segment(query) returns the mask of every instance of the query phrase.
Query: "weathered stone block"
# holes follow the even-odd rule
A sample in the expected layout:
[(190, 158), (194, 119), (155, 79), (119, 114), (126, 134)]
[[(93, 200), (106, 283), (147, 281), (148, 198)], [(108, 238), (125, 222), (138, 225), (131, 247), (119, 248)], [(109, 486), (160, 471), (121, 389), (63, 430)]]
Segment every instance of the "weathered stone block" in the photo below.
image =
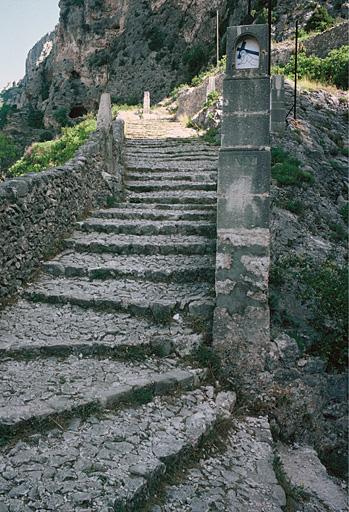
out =
[(224, 151), (220, 151), (219, 164), (218, 197), (218, 223), (219, 229), (245, 228), (268, 227), (269, 223), (269, 200), (270, 178), (270, 164), (271, 158), (269, 150), (263, 151)]

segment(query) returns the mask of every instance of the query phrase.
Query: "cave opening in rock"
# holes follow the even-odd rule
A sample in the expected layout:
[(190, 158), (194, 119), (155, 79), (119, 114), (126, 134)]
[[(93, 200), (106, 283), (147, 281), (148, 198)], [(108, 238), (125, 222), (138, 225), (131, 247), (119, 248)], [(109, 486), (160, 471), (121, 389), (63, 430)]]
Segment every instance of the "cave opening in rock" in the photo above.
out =
[(69, 117), (73, 119), (81, 117), (87, 114), (87, 112), (86, 108), (82, 105), (77, 105), (73, 107), (72, 107), (69, 114)]

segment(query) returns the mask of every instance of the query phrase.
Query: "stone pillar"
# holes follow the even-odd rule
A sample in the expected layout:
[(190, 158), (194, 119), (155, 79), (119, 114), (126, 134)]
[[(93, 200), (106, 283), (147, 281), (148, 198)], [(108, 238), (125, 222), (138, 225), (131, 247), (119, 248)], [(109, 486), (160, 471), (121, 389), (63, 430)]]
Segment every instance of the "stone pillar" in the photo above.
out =
[(207, 86), (206, 97), (208, 97), (210, 93), (214, 92), (216, 89), (215, 82), (215, 78), (216, 77), (212, 76), (208, 78), (208, 84)]
[(150, 93), (149, 91), (145, 91), (144, 93), (143, 110), (143, 114), (145, 115), (149, 115), (150, 113)]
[(223, 108), (222, 143), (219, 159), (218, 188), (216, 281), (216, 304), (213, 329), (213, 345), (221, 359), (223, 372), (244, 397), (256, 401), (268, 375), (265, 371), (266, 356), (270, 342), (270, 319), (268, 301), (268, 284), (270, 236), (269, 225), (269, 199), (271, 158), (270, 153), (270, 78), (268, 74), (268, 25), (250, 25), (228, 28), (227, 57), (227, 68), (223, 86), (224, 104)]
[(284, 76), (280, 75), (276, 75), (272, 77), (271, 102), (271, 132), (277, 134), (283, 134), (285, 130), (286, 122), (285, 93)]

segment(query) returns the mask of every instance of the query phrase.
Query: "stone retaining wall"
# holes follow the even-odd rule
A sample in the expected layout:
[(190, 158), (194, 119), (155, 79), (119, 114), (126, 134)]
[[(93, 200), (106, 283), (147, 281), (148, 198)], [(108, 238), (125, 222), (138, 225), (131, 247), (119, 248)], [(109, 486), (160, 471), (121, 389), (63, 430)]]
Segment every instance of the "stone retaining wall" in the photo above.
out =
[(30, 174), (3, 182), (0, 187), (0, 305), (19, 289), (37, 267), (41, 260), (54, 251), (64, 236), (72, 230), (73, 223), (95, 207), (106, 204), (108, 197), (122, 194), (122, 160), (123, 120), (115, 120), (112, 126), (111, 117), (109, 124), (98, 123), (98, 129), (79, 150), (74, 158), (63, 166), (46, 170), (37, 174)]
[[(186, 117), (192, 118), (195, 115), (203, 108), (207, 98), (207, 93), (209, 82), (209, 78), (206, 78), (201, 85), (196, 87), (192, 87), (186, 90), (179, 94), (177, 102), (178, 104), (178, 109), (176, 114), (176, 118), (179, 119)], [(221, 73), (215, 76), (215, 90), (221, 95), (223, 92), (223, 83), (224, 73)]]

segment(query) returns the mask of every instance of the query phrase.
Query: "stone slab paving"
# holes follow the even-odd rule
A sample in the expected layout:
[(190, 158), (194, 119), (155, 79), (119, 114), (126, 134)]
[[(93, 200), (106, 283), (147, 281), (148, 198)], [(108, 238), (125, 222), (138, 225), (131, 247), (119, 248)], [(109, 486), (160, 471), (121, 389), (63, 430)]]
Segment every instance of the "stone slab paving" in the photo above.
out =
[(122, 202), (120, 203), (115, 203), (111, 209), (112, 210), (120, 209), (122, 210), (126, 209), (127, 210), (160, 210), (162, 211), (170, 209), (174, 211), (178, 210), (188, 212), (200, 210), (200, 211), (204, 210), (209, 213), (216, 210), (216, 204), (206, 203), (198, 205), (194, 203), (189, 203), (189, 202), (184, 205), (173, 203), (174, 204), (168, 203), (159, 203), (155, 202), (151, 203), (134, 203)]
[(152, 315), (160, 320), (164, 314), (166, 320), (170, 314), (190, 309), (191, 304), (205, 301), (213, 306), (213, 293), (212, 286), (205, 283), (182, 284), (174, 283), (153, 283), (149, 281), (137, 281), (128, 279), (104, 281), (91, 281), (86, 278), (53, 278), (44, 276), (26, 290), (25, 297), (38, 302), (46, 302), (64, 304), (68, 303), (86, 307), (106, 308), (144, 315)]
[(52, 275), (70, 277), (87, 277), (91, 279), (116, 278), (124, 277), (142, 279), (148, 279), (152, 281), (170, 281), (189, 282), (199, 280), (212, 281), (214, 277), (214, 266), (215, 260), (214, 255), (175, 256), (171, 255), (165, 256), (158, 255), (154, 256), (134, 255), (122, 256), (106, 253), (77, 253), (73, 251), (65, 251), (54, 259), (43, 264), (44, 270)]
[(15, 354), (16, 358), (56, 354), (62, 356), (72, 354), (111, 354), (115, 357), (124, 358), (131, 357), (134, 352), (138, 355), (154, 352), (167, 355), (173, 351), (186, 352), (201, 343), (201, 336), (195, 333), (189, 328), (185, 326), (183, 317), (179, 316), (169, 324), (163, 325), (158, 325), (143, 318), (135, 318), (126, 314), (101, 312), (72, 305), (57, 305), (41, 303), (34, 303), (21, 300), (17, 304), (7, 307), (0, 317), (0, 356), (4, 358), (10, 354)]
[(63, 360), (54, 357), (29, 361), (0, 361), (0, 372), (2, 376), (0, 387), (0, 432), (22, 426), (24, 422), (46, 419), (53, 415), (63, 415), (71, 411), (93, 406), (102, 407), (125, 400), (130, 401), (135, 391), (144, 393), (148, 389), (154, 396), (170, 390), (175, 391), (176, 386), (190, 387), (198, 383), (198, 377), (203, 371), (183, 367), (174, 360), (157, 360), (149, 358), (143, 363), (113, 361), (108, 358), (100, 359), (71, 356)]
[(142, 181), (128, 181), (128, 189), (137, 192), (157, 191), (170, 190), (202, 190), (209, 191), (216, 190), (217, 186), (216, 182), (204, 181), (188, 181), (172, 180), (174, 181), (166, 180), (154, 180)]
[(150, 512), (282, 512), (286, 503), (285, 493), (278, 483), (273, 468), (273, 457), (272, 438), (267, 418), (247, 417), (243, 419), (234, 419), (229, 432), (224, 440), (225, 449), (209, 455), (199, 461), (197, 465), (188, 471), (183, 472), (181, 479), (183, 483), (165, 488), (164, 495), (157, 505), (151, 507)]
[(149, 208), (118, 208), (102, 209), (93, 213), (93, 216), (99, 218), (108, 218), (131, 219), (166, 220), (203, 220), (209, 218), (215, 220), (215, 212), (211, 209), (199, 209), (191, 210), (181, 209), (183, 210), (176, 209), (176, 210)]
[[(276, 482), (271, 463), (271, 441), (269, 427), (264, 419), (235, 420), (221, 452), (203, 450), (210, 432), (216, 440), (223, 421), (230, 423), (236, 395), (204, 386), (209, 374), (205, 369), (193, 368), (193, 353), (210, 335), (214, 297), (213, 277), (216, 241), (212, 219), (216, 211), (217, 148), (191, 139), (196, 133), (174, 121), (163, 109), (142, 120), (133, 112), (125, 113), (128, 136), (134, 139), (126, 143), (126, 201), (95, 213), (93, 217), (79, 224), (79, 229), (65, 243), (66, 250), (44, 266), (44, 270), (14, 304), (8, 306), (0, 315), (0, 436), (0, 512), (127, 512), (145, 512), (150, 497), (159, 493), (160, 481), (176, 472), (182, 480), (164, 493), (153, 512), (203, 512), (212, 510), (264, 512), (280, 512), (283, 496)], [(200, 461), (187, 474), (179, 471), (194, 460)]]
[(194, 255), (198, 254), (205, 255), (214, 253), (216, 246), (216, 240), (201, 236), (160, 235), (154, 236), (117, 235), (75, 232), (73, 236), (65, 241), (65, 246), (70, 249), (84, 252), (88, 251), (95, 252), (111, 252), (117, 254), (141, 254), (150, 255), (159, 254), (164, 255), (175, 254)]
[(188, 203), (201, 204), (216, 204), (216, 192), (204, 191), (162, 191), (160, 192), (134, 193), (128, 193), (128, 200), (132, 203), (136, 202), (139, 203), (151, 203), (155, 202), (166, 203), (175, 203), (184, 204)]
[(163, 220), (159, 221), (151, 220), (137, 220), (104, 219), (91, 217), (85, 221), (78, 222), (77, 225), (80, 230), (88, 232), (94, 231), (108, 233), (124, 234), (143, 235), (177, 235), (175, 234), (189, 235), (210, 236), (215, 237), (216, 229), (214, 223), (205, 221), (171, 221)]
[(215, 185), (217, 182), (217, 173), (213, 171), (200, 171), (193, 173), (186, 170), (178, 171), (174, 172), (169, 171), (165, 172), (152, 171), (150, 172), (142, 171), (144, 172), (132, 171), (127, 173), (127, 176), (130, 181), (143, 181), (147, 180), (166, 181), (170, 180), (178, 182), (179, 181), (198, 183), (202, 183), (213, 182)]
[(230, 414), (236, 397), (224, 393), (215, 397), (212, 388), (203, 388), (175, 398), (156, 398), (149, 404), (106, 414), (101, 418), (93, 416), (83, 422), (75, 419), (66, 431), (54, 430), (45, 435), (35, 436), (0, 451), (0, 504), (2, 512), (41, 510), (66, 512), (77, 511), (106, 512), (131, 510), (141, 511), (149, 491), (157, 485), (159, 479), (174, 463), (178, 466), (182, 459), (191, 455), (191, 450), (196, 448), (204, 435), (213, 429), (217, 421)]

